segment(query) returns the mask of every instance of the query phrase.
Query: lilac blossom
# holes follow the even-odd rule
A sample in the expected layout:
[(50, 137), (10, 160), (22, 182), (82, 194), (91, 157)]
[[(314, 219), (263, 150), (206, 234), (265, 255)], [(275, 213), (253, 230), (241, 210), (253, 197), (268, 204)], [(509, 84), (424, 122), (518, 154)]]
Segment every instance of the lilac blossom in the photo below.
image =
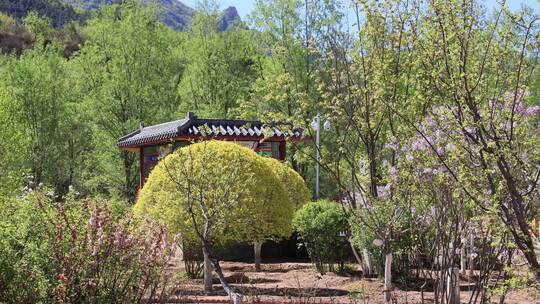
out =
[(389, 175), (393, 176), (391, 177), (396, 177), (398, 172), (397, 171), (396, 167), (392, 166), (393, 167), (390, 167), (388, 171)]
[(418, 151), (423, 151), (426, 147), (425, 141), (422, 139), (416, 139), (416, 140), (412, 142), (411, 146), (413, 150)]
[(455, 151), (457, 147), (456, 146), (456, 145), (452, 143), (448, 143), (446, 146), (446, 150), (449, 151)]
[(526, 118), (535, 117), (533, 116), (538, 116), (540, 113), (540, 106), (536, 105), (532, 106), (527, 107), (524, 113), (524, 115)]
[(386, 148), (391, 149), (389, 150), (397, 151), (399, 149), (399, 145), (397, 140), (398, 139), (392, 136), (390, 139), (390, 141), (386, 144)]

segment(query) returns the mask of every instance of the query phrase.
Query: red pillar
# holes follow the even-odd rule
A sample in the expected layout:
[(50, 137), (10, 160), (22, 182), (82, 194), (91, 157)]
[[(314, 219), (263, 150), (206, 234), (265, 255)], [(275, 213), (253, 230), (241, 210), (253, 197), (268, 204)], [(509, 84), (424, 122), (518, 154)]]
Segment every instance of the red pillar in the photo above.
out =
[(139, 171), (140, 177), (139, 190), (142, 189), (142, 188), (144, 184), (144, 160), (143, 147), (140, 147), (139, 150), (140, 158), (139, 156), (140, 173)]
[(280, 156), (279, 159), (281, 160), (285, 160), (286, 156), (286, 141), (280, 141), (279, 144), (279, 152)]

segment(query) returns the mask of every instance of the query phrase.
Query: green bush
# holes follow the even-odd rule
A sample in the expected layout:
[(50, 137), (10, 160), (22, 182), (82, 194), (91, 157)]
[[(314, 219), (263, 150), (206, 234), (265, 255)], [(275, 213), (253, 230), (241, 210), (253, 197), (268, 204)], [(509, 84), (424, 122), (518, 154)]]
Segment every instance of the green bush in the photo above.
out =
[(334, 266), (337, 262), (340, 268), (339, 271), (343, 271), (344, 264), (347, 253), (347, 238), (340, 235), (347, 230), (347, 226), (346, 215), (342, 207), (337, 203), (325, 200), (316, 201), (308, 203), (296, 212), (293, 221), (293, 227), (298, 234), (306, 248), (311, 260), (315, 264), (317, 271), (324, 274), (326, 270), (335, 271)]
[(166, 264), (172, 253), (172, 245), (167, 240), (165, 230), (154, 223), (146, 220), (139, 222), (134, 221), (129, 212), (123, 214), (114, 209), (118, 207), (118, 202), (112, 207), (107, 201), (100, 199), (90, 199), (76, 200), (71, 197), (59, 203), (53, 199), (54, 193), (46, 191), (29, 191), (19, 198), (0, 198), (0, 303), (140, 303), (149, 300), (158, 300), (167, 294), (161, 288), (166, 285), (168, 277), (165, 273)]

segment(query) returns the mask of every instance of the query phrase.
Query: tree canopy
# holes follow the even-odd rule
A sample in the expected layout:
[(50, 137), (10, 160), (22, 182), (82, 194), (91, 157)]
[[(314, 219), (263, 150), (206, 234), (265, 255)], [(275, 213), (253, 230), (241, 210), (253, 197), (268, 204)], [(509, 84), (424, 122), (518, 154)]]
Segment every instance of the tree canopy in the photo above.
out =
[[(208, 239), (219, 242), (244, 239), (265, 238), (271, 235), (278, 235), (291, 230), (287, 225), (292, 213), (285, 191), (279, 180), (264, 161), (252, 150), (230, 142), (206, 141), (182, 148), (166, 157), (154, 168), (142, 190), (135, 206), (136, 214), (146, 213), (168, 224), (172, 230), (181, 233), (207, 234)], [(204, 226), (208, 220), (208, 227)], [(194, 227), (192, 220), (196, 222)]]

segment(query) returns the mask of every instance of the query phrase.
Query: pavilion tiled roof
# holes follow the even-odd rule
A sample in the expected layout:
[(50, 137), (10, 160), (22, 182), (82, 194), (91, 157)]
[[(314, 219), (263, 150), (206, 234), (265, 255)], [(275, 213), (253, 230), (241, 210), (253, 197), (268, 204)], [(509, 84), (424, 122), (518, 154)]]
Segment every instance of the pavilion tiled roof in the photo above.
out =
[(124, 136), (118, 140), (117, 145), (120, 147), (129, 147), (138, 146), (170, 140), (181, 137), (186, 138), (215, 137), (232, 138), (241, 140), (243, 138), (250, 139), (259, 138), (261, 139), (270, 137), (283, 139), (287, 138), (299, 140), (303, 138), (302, 130), (298, 129), (286, 130), (280, 129), (278, 125), (264, 125), (259, 121), (235, 120), (211, 119), (201, 119), (189, 111), (184, 119), (177, 120), (160, 124), (145, 127), (141, 124), (140, 128)]

